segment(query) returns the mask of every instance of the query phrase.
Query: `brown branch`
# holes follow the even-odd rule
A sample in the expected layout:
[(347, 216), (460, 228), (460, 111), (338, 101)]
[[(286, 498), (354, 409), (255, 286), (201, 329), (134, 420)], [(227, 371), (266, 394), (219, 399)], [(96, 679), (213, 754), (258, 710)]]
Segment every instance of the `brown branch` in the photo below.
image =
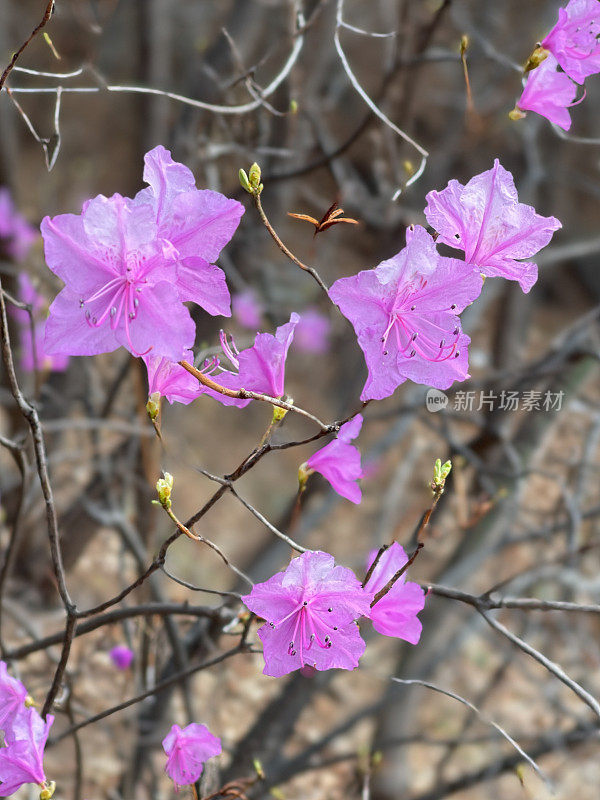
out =
[(28, 38), (13, 55), (11, 60), (0, 77), (0, 91), (21, 54), (33, 39), (46, 24), (50, 19), (54, 11), (55, 4), (55, 0), (50, 0), (47, 4), (45, 12), (41, 21), (33, 30)]

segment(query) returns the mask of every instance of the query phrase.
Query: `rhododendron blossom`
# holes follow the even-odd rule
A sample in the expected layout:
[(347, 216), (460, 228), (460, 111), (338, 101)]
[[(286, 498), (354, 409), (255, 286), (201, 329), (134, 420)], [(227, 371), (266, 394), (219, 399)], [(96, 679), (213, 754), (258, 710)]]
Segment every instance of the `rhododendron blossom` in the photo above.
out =
[(14, 717), (10, 730), (5, 733), (5, 747), (0, 748), (0, 796), (5, 797), (11, 795), (23, 785), (29, 783), (44, 785), (46, 780), (43, 764), (43, 755), (50, 728), (54, 720), (53, 715), (48, 715), (45, 722), (33, 707), (29, 707)]
[(247, 290), (232, 296), (232, 309), (233, 315), (240, 326), (255, 331), (260, 327), (261, 323), (262, 307), (255, 294), (252, 290)]
[(0, 253), (4, 252), (6, 256), (17, 261), (22, 261), (27, 255), (33, 242), (37, 237), (37, 232), (16, 209), (9, 192), (5, 187), (0, 187)]
[[(235, 371), (227, 369), (219, 358), (215, 357), (205, 362), (202, 372), (225, 388), (237, 390), (244, 389), (277, 398), (284, 396), (285, 364), (287, 353), (294, 336), (294, 330), (300, 318), (297, 313), (292, 313), (289, 322), (277, 328), (276, 334), (257, 333), (253, 346), (239, 352), (232, 338), (229, 342), (222, 330), (220, 338), (223, 352)], [(247, 406), (252, 400), (227, 397), (201, 384), (199, 392), (208, 394), (225, 405), (234, 405), (240, 408)]]
[(205, 725), (197, 723), (191, 723), (183, 729), (175, 723), (161, 744), (167, 756), (166, 773), (174, 781), (176, 792), (181, 786), (185, 786), (195, 783), (202, 773), (204, 764), (209, 758), (219, 755), (222, 751), (221, 742), (219, 738), (213, 735)]
[(172, 160), (170, 152), (160, 145), (145, 155), (144, 181), (150, 185), (135, 196), (135, 204), (148, 204), (152, 210), (157, 228), (157, 235), (176, 251), (176, 284), (182, 301), (193, 301), (212, 315), (230, 316), (230, 297), (223, 271), (212, 263), (232, 237), (244, 212), (243, 205), (214, 191), (196, 189), (194, 176), (186, 166)]
[(308, 665), (318, 670), (337, 668), (352, 670), (356, 667), (365, 647), (355, 620), (368, 613), (373, 595), (363, 589), (359, 581), (350, 569), (335, 565), (333, 556), (323, 552), (308, 551), (293, 559), (285, 570), (278, 573), (265, 582), (256, 584), (249, 595), (241, 598), (247, 607), (267, 622), (257, 631), (263, 645), (265, 664), (263, 674), (279, 677)]
[(395, 256), (375, 268), (335, 282), (329, 291), (330, 297), (354, 326), (359, 345), (364, 353), (369, 374), (361, 395), (361, 400), (382, 399), (392, 394), (398, 385), (407, 379), (442, 389), (448, 388), (455, 380), (465, 380), (468, 376), (468, 346), (470, 339), (462, 331), (457, 314), (480, 295), (483, 279), (469, 264), (439, 255), (432, 238), (420, 225), (407, 230), (407, 246)]
[(567, 132), (571, 126), (571, 119), (568, 109), (580, 101), (575, 101), (577, 90), (576, 86), (566, 73), (557, 70), (557, 61), (552, 55), (548, 55), (539, 66), (529, 72), (525, 86), (521, 95), (516, 104), (516, 110), (521, 111), (532, 111), (544, 117)]
[(528, 292), (537, 280), (537, 264), (518, 260), (531, 257), (548, 244), (555, 231), (563, 226), (557, 218), (538, 215), (533, 207), (520, 203), (511, 173), (504, 169), (496, 158), (493, 168), (474, 177), (465, 186), (453, 179), (443, 191), (428, 192), (425, 214), (429, 223), (439, 234), (438, 241), (464, 251), (466, 261), (488, 276), (498, 276), (518, 281), (523, 291)]
[(52, 304), (46, 328), (46, 352), (76, 355), (92, 355), (115, 350), (121, 345), (137, 356), (151, 352), (177, 360), (183, 350), (194, 343), (195, 327), (188, 310), (182, 303), (175, 283), (177, 253), (171, 244), (159, 238), (152, 208), (146, 204), (136, 204), (118, 194), (109, 198), (98, 196), (85, 204), (81, 215), (66, 214), (42, 220), (42, 230), (48, 267), (67, 284)]
[(28, 698), (28, 694), (24, 685), (17, 679), (9, 675), (7, 670), (7, 666), (4, 661), (0, 661), (0, 729), (6, 733), (11, 731), (13, 721), (18, 713), (24, 713), (26, 708), (25, 702)]
[(363, 421), (362, 415), (358, 414), (351, 420), (341, 426), (336, 438), (312, 455), (306, 462), (305, 466), (310, 471), (319, 472), (331, 485), (338, 494), (357, 504), (361, 502), (362, 496), (361, 487), (355, 482), (363, 476), (361, 465), (361, 456), (359, 450), (349, 443), (359, 435)]
[(60, 372), (67, 369), (69, 362), (69, 355), (51, 355), (45, 352), (44, 348), (45, 330), (48, 307), (45, 297), (37, 291), (26, 273), (20, 273), (18, 277), (19, 290), (18, 295), (19, 300), (31, 306), (33, 322), (33, 331), (29, 313), (23, 309), (11, 307), (11, 312), (19, 325), (20, 357), (21, 368), (25, 371), (31, 372), (36, 368), (43, 370)]
[(596, 0), (570, 0), (566, 7), (559, 9), (558, 22), (540, 44), (552, 53), (560, 66), (570, 78), (580, 84), (584, 83), (585, 78), (600, 71), (600, 2)]
[[(149, 396), (156, 395), (164, 397), (171, 403), (178, 402), (187, 405), (201, 394), (200, 387), (197, 380), (179, 364), (161, 356), (155, 356), (151, 353), (143, 358), (148, 372)], [(193, 352), (189, 350), (182, 353), (182, 359), (192, 364), (194, 360)]]
[[(383, 635), (402, 639), (414, 645), (418, 643), (423, 626), (416, 616), (424, 608), (425, 592), (416, 582), (406, 582), (406, 574), (402, 574), (383, 597), (372, 606), (369, 615), (375, 629)], [(384, 588), (393, 577), (409, 560), (403, 548), (395, 541), (381, 555), (364, 588), (375, 595)], [(377, 555), (377, 549), (369, 553), (367, 568), (370, 568)]]
[(115, 667), (120, 670), (127, 670), (132, 664), (134, 657), (133, 651), (125, 645), (117, 645), (111, 649), (109, 655)]
[(331, 329), (331, 323), (328, 317), (313, 308), (307, 308), (300, 316), (300, 321), (296, 330), (295, 345), (298, 350), (306, 353), (323, 354), (327, 352), (329, 348), (329, 337)]
[(184, 301), (194, 301), (211, 314), (230, 315), (230, 299), (223, 272), (211, 263), (234, 233), (243, 212), (243, 205), (216, 192), (196, 190), (192, 173), (183, 165), (174, 162), (164, 147), (157, 147), (145, 156), (144, 178), (150, 185), (138, 193), (134, 200), (115, 194), (110, 199), (101, 195), (85, 203), (81, 215), (66, 214), (43, 219), (42, 226), (47, 264), (67, 284), (52, 305), (46, 332), (47, 352), (77, 355), (90, 355), (111, 351), (122, 345), (135, 355), (153, 354), (177, 361), (194, 342), (195, 328)]

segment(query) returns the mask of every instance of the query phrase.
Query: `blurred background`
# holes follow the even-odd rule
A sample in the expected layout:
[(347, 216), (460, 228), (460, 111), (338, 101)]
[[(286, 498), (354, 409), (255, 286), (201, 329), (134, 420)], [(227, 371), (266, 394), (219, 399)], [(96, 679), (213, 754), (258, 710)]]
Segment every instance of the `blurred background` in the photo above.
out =
[[(290, 348), (286, 392), (322, 419), (333, 421), (357, 409), (367, 370), (350, 325), (322, 297), (316, 284), (277, 250), (238, 181), (238, 170), (258, 160), (263, 172), (263, 205), (277, 232), (298, 257), (316, 267), (326, 283), (376, 265), (404, 247), (406, 225), (424, 223), (425, 193), (491, 168), (494, 157), (514, 174), (520, 199), (564, 225), (539, 257), (540, 279), (527, 296), (513, 283), (488, 278), (481, 299), (462, 315), (471, 338), (471, 380), (449, 391), (447, 408), (433, 414), (425, 404), (426, 387), (405, 383), (390, 399), (368, 406), (359, 443), (365, 469), (362, 504), (354, 507), (314, 476), (298, 516), (294, 514), (298, 466), (315, 450), (313, 445), (272, 453), (239, 481), (239, 492), (279, 528), (362, 574), (368, 551), (395, 539), (406, 546), (432, 497), (429, 487), (435, 458), (453, 458), (453, 470), (410, 578), (467, 592), (587, 604), (599, 603), (600, 431), (599, 338), (600, 76), (591, 76), (568, 135), (533, 113), (515, 123), (508, 115), (521, 91), (521, 65), (556, 20), (559, 4), (553, 0), (482, 2), (475, 0), (221, 0), (57, 0), (54, 17), (23, 53), (0, 95), (0, 181), (33, 227), (46, 215), (80, 211), (83, 201), (100, 193), (132, 195), (142, 187), (143, 153), (160, 143), (194, 171), (198, 187), (218, 190), (247, 204), (240, 228), (218, 261), (238, 302), (232, 321), (210, 317), (196, 307), (197, 354), (217, 345), (221, 326), (234, 334), (239, 347), (250, 345), (257, 325), (242, 310), (245, 301), (269, 332), (296, 311), (319, 318), (319, 332)], [(423, 636), (416, 647), (370, 633), (360, 670), (264, 678), (260, 655), (240, 655), (60, 741), (47, 750), (47, 774), (59, 783), (59, 797), (162, 798), (172, 795), (160, 743), (173, 721), (202, 720), (223, 739), (225, 755), (205, 772), (204, 794), (252, 772), (252, 758), (260, 758), (267, 778), (248, 792), (253, 797), (385, 800), (598, 798), (598, 715), (546, 667), (488, 623), (473, 605), (432, 590), (422, 614)], [(184, 520), (203, 506), (216, 487), (197, 470), (229, 474), (260, 441), (271, 411), (257, 402), (241, 412), (202, 397), (189, 406), (163, 407), (161, 445), (146, 417), (145, 368), (126, 352), (72, 360), (63, 372), (19, 370), (21, 385), (40, 408), (56, 497), (68, 583), (80, 607), (96, 605), (133, 580), (172, 530), (151, 501), (161, 469), (174, 473), (176, 514)], [(220, 628), (201, 620), (141, 617), (76, 638), (54, 734), (231, 645)], [(4, 551), (19, 520), (3, 601), (2, 654), (61, 629), (64, 620), (49, 562), (43, 500), (31, 468), (23, 479), (9, 452), (0, 448), (0, 534)], [(586, 612), (519, 608), (490, 612), (493, 620), (562, 669), (594, 697), (600, 692), (598, 606)], [(264, 580), (287, 563), (290, 551), (228, 494), (196, 526), (254, 580)], [(241, 591), (247, 587), (209, 549), (181, 539), (168, 551), (167, 570), (196, 588)], [(1, 0), (0, 55), (3, 66), (44, 14), (41, 0)], [(23, 261), (2, 259), (4, 288), (18, 294), (18, 275), (25, 272), (49, 303), (61, 285), (44, 265), (41, 238)], [(30, 693), (42, 701), (60, 650), (54, 646), (18, 660)], [(135, 594), (135, 599), (220, 603), (158, 574)], [(288, 211), (320, 218), (335, 200), (360, 225), (337, 225), (313, 238), (313, 227), (287, 216)], [(0, 433), (18, 438), (26, 429), (0, 371)], [(484, 716), (421, 685), (399, 686), (389, 676), (432, 682), (475, 703)], [(430, 154), (420, 179), (405, 186), (421, 165), (421, 154), (373, 112), (373, 104)], [(124, 642), (137, 653), (131, 670), (116, 675), (107, 651)], [(545, 783), (488, 721), (503, 727), (550, 777)], [(287, 415), (278, 442), (308, 435), (305, 422)], [(472, 101), (469, 106), (459, 46), (464, 35)], [(500, 408), (501, 392), (518, 392), (519, 408)], [(558, 407), (544, 408), (545, 393), (561, 396)], [(11, 317), (17, 357), (20, 324)]]

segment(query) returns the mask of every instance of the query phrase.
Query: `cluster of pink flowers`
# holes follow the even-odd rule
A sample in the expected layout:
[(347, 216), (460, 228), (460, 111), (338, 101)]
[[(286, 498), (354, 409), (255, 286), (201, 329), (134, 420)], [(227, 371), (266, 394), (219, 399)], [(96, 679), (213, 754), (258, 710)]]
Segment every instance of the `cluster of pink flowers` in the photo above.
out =
[(4, 736), (4, 746), (0, 748), (0, 796), (6, 797), (12, 794), (25, 784), (32, 783), (37, 784), (43, 789), (49, 789), (48, 797), (52, 795), (53, 785), (47, 782), (43, 766), (44, 749), (54, 718), (51, 714), (43, 719), (33, 706), (33, 702), (22, 683), (8, 674), (6, 662), (0, 661), (0, 728)]
[[(244, 209), (240, 204), (215, 192), (197, 190), (190, 170), (174, 161), (165, 149), (159, 146), (146, 155), (144, 177), (149, 186), (132, 198), (100, 196), (86, 203), (80, 216), (65, 214), (41, 223), (48, 266), (67, 284), (51, 306), (44, 347), (50, 355), (93, 355), (123, 346), (146, 362), (150, 398), (187, 404), (203, 393), (224, 405), (245, 408), (252, 400), (224, 394), (195, 379), (179, 362), (193, 362), (194, 325), (185, 302), (194, 301), (212, 315), (230, 316), (231, 300), (223, 272), (213, 263), (236, 229)], [(519, 201), (512, 176), (496, 159), (492, 167), (464, 184), (452, 179), (444, 190), (429, 192), (424, 213), (436, 236), (417, 225), (408, 227), (405, 248), (376, 267), (336, 281), (327, 294), (353, 326), (369, 372), (360, 398), (364, 401), (387, 398), (407, 379), (443, 390), (468, 377), (468, 336), (463, 332), (459, 314), (480, 295), (485, 275), (513, 280), (527, 293), (537, 279), (537, 265), (530, 260), (562, 225), (555, 217), (545, 217)], [(350, 569), (336, 565), (331, 554), (308, 551), (242, 598), (249, 609), (266, 623), (257, 632), (263, 644), (266, 675), (280, 676), (297, 669), (355, 668), (366, 647), (356, 621), (366, 617), (378, 632), (417, 644), (422, 628), (416, 614), (425, 606), (423, 588), (399, 575), (409, 558), (396, 542), (379, 555), (370, 553), (368, 579), (362, 584)], [(199, 371), (222, 389), (237, 391), (244, 389), (275, 398), (284, 398), (286, 358), (292, 344), (317, 355), (328, 348), (329, 320), (313, 308), (302, 317), (295, 313), (273, 333), (257, 332), (253, 344), (240, 350), (231, 336), (220, 331), (221, 353), (205, 360)], [(341, 426), (334, 439), (308, 457), (299, 472), (301, 489), (312, 471), (320, 473), (340, 495), (357, 504), (363, 499), (358, 481), (363, 475), (360, 451), (351, 443), (360, 433), (364, 418), (358, 413)], [(175, 725), (163, 743), (168, 756), (167, 771), (178, 786), (196, 781), (207, 758), (220, 752), (220, 743), (204, 726), (193, 724), (183, 730)], [(257, 328), (264, 310), (252, 292), (234, 296), (234, 314), (242, 327)], [(131, 662), (128, 652), (111, 652), (117, 667), (126, 669)], [(463, 252), (462, 260), (439, 254), (438, 242)]]
[(512, 175), (496, 159), (492, 169), (473, 177), (465, 186), (453, 179), (444, 190), (429, 192), (424, 213), (429, 223), (437, 232), (437, 241), (463, 251), (464, 261), (440, 256), (433, 237), (421, 226), (411, 226), (407, 231), (405, 248), (375, 268), (335, 282), (328, 293), (353, 326), (368, 367), (368, 377), (360, 397), (363, 401), (388, 397), (407, 379), (445, 390), (456, 381), (468, 379), (468, 336), (463, 333), (458, 314), (479, 296), (483, 285), (482, 276), (497, 276), (518, 281), (523, 291), (528, 292), (537, 279), (537, 264), (520, 259), (529, 259), (548, 243), (561, 224), (556, 218), (539, 216), (532, 207), (519, 202)]
[[(403, 548), (395, 542), (381, 556), (364, 587), (350, 569), (337, 565), (330, 554), (318, 551), (308, 551), (293, 559), (284, 571), (276, 574), (265, 582), (257, 584), (242, 600), (255, 615), (267, 622), (257, 631), (262, 642), (265, 665), (263, 674), (278, 677), (307, 666), (317, 670), (337, 668), (351, 670), (357, 667), (366, 646), (356, 621), (363, 617), (370, 619), (377, 632), (416, 644), (420, 637), (421, 625), (416, 615), (423, 609), (425, 593), (417, 583), (405, 583), (405, 575), (401, 575), (388, 592), (375, 602), (376, 596), (408, 561)], [(377, 555), (375, 550), (369, 557), (369, 568)]]
[(0, 255), (21, 262), (27, 255), (38, 234), (37, 232), (16, 209), (9, 192), (5, 187), (0, 187)]
[(535, 61), (540, 63), (529, 72), (523, 92), (512, 115), (519, 116), (519, 112), (530, 110), (538, 113), (565, 130), (570, 130), (571, 120), (568, 109), (576, 103), (577, 85), (583, 85), (587, 77), (600, 72), (600, 0), (570, 0), (566, 7), (559, 9), (558, 21), (541, 43), (535, 54)]

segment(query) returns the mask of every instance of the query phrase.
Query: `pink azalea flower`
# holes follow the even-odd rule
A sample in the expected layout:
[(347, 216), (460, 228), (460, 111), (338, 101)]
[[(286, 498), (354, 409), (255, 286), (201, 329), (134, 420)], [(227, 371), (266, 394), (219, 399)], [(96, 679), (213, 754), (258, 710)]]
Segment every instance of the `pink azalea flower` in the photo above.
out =
[(518, 281), (523, 291), (528, 292), (537, 280), (537, 264), (516, 260), (530, 258), (548, 244), (554, 232), (562, 226), (559, 219), (538, 215), (533, 207), (520, 203), (511, 173), (504, 169), (496, 158), (493, 168), (472, 178), (465, 186), (452, 179), (445, 190), (428, 192), (425, 213), (429, 224), (438, 231), (440, 242), (464, 251), (466, 261), (488, 276), (498, 276)]
[(516, 104), (516, 108), (521, 111), (532, 111), (544, 117), (567, 132), (571, 126), (571, 119), (568, 108), (576, 104), (575, 98), (577, 91), (577, 87), (565, 72), (557, 71), (557, 61), (552, 55), (548, 55), (539, 66), (529, 72), (525, 86), (521, 95)]
[(306, 462), (306, 467), (323, 475), (338, 494), (357, 504), (361, 502), (362, 494), (360, 486), (355, 482), (363, 476), (361, 465), (361, 456), (359, 450), (349, 443), (360, 433), (363, 421), (362, 415), (358, 414), (353, 419), (342, 425), (335, 439), (313, 454)]
[(116, 194), (109, 199), (101, 195), (85, 203), (81, 215), (66, 214), (44, 219), (41, 226), (47, 262), (50, 268), (66, 285), (52, 304), (46, 328), (45, 350), (52, 354), (89, 355), (113, 351), (122, 345), (136, 356), (149, 353), (168, 357), (175, 361), (194, 341), (195, 327), (188, 310), (182, 303), (177, 284), (177, 252), (171, 243), (159, 237), (152, 206), (135, 202)]
[(26, 783), (44, 784), (46, 780), (43, 765), (43, 755), (50, 728), (54, 720), (53, 715), (48, 715), (45, 722), (34, 708), (30, 707), (26, 709), (14, 719), (11, 732), (7, 734), (5, 742), (6, 746), (0, 749), (0, 796), (5, 797), (11, 795)]
[(265, 664), (263, 674), (279, 677), (308, 665), (318, 670), (337, 668), (353, 670), (366, 648), (354, 620), (368, 613), (373, 595), (364, 590), (352, 570), (335, 565), (333, 556), (323, 552), (308, 551), (291, 561), (287, 568), (263, 583), (256, 584), (249, 595), (242, 598), (247, 607), (267, 622), (257, 631), (263, 645)]
[(361, 395), (361, 400), (382, 399), (391, 395), (397, 387), (407, 379), (444, 390), (457, 380), (465, 380), (468, 376), (468, 346), (470, 339), (461, 330), (458, 314), (480, 294), (483, 280), (472, 265), (440, 256), (430, 235), (420, 226), (407, 230), (407, 246), (396, 255), (373, 269), (336, 281), (329, 291), (330, 297), (354, 326), (359, 345), (364, 353), (369, 374)]
[(131, 649), (123, 645), (117, 645), (110, 650), (109, 655), (114, 665), (117, 669), (125, 671), (131, 666), (135, 655)]
[(323, 354), (327, 352), (329, 348), (329, 338), (331, 327), (330, 319), (313, 308), (309, 308), (302, 313), (300, 319), (296, 332), (296, 346), (298, 350), (308, 353)]
[[(201, 394), (199, 383), (193, 376), (177, 363), (160, 356), (155, 356), (151, 353), (143, 357), (148, 372), (149, 396), (155, 394), (166, 397), (169, 403), (179, 402), (187, 405)], [(194, 359), (193, 352), (189, 350), (183, 353), (182, 358), (192, 364)]]
[(20, 273), (18, 277), (19, 291), (18, 296), (21, 301), (31, 305), (33, 318), (33, 338), (29, 314), (26, 310), (11, 307), (11, 313), (18, 322), (19, 326), (20, 354), (20, 363), (23, 370), (29, 372), (33, 371), (36, 367), (41, 370), (61, 372), (67, 369), (69, 362), (69, 356), (63, 355), (51, 355), (45, 352), (44, 348), (45, 330), (48, 307), (45, 297), (37, 292), (27, 273)]
[(177, 252), (176, 260), (177, 287), (182, 301), (194, 301), (212, 315), (230, 316), (230, 297), (223, 271), (213, 263), (235, 232), (244, 211), (243, 205), (214, 191), (196, 189), (194, 175), (185, 165), (173, 161), (170, 152), (160, 145), (145, 155), (144, 179), (150, 186), (137, 193), (135, 200), (136, 204), (148, 204), (152, 209), (158, 230), (158, 236), (167, 241)]
[(212, 734), (204, 724), (192, 723), (182, 729), (174, 723), (169, 733), (162, 742), (163, 748), (167, 756), (166, 773), (174, 781), (176, 791), (182, 786), (193, 784), (198, 780), (203, 770), (203, 765), (209, 758), (219, 755), (222, 751), (220, 739)]
[[(277, 328), (276, 334), (258, 333), (253, 346), (239, 352), (233, 341), (229, 342), (221, 330), (221, 344), (224, 353), (236, 372), (225, 369), (218, 357), (206, 362), (202, 371), (220, 385), (226, 388), (237, 390), (242, 388), (280, 399), (284, 394), (285, 364), (287, 353), (294, 336), (294, 330), (300, 319), (297, 313), (292, 313), (289, 322)], [(199, 392), (208, 394), (225, 405), (234, 405), (240, 408), (247, 406), (251, 401), (227, 397), (202, 385)], [(216, 369), (221, 369), (221, 373), (215, 374)]]
[(11, 730), (13, 721), (16, 715), (25, 712), (25, 702), (28, 697), (27, 691), (24, 685), (17, 679), (9, 675), (7, 670), (7, 666), (4, 661), (0, 661), (0, 730), (7, 732)]
[(256, 331), (261, 325), (262, 306), (257, 299), (255, 293), (251, 290), (247, 290), (232, 296), (232, 305), (233, 315), (238, 323), (245, 328)]
[(4, 249), (5, 254), (16, 261), (22, 261), (27, 255), (32, 244), (38, 236), (37, 232), (16, 209), (14, 205), (8, 189), (0, 186), (0, 250)]
[[(425, 593), (418, 584), (406, 581), (406, 574), (402, 574), (392, 587), (370, 610), (369, 616), (375, 629), (383, 635), (402, 639), (412, 644), (418, 644), (423, 626), (416, 616), (424, 607)], [(365, 588), (375, 596), (407, 562), (408, 558), (403, 548), (395, 541), (381, 556)], [(369, 553), (367, 568), (371, 566), (378, 551), (374, 550)]]
[(565, 9), (560, 7), (558, 21), (542, 42), (542, 46), (551, 52), (567, 75), (579, 84), (583, 84), (587, 76), (600, 72), (600, 2), (596, 0), (570, 0)]

